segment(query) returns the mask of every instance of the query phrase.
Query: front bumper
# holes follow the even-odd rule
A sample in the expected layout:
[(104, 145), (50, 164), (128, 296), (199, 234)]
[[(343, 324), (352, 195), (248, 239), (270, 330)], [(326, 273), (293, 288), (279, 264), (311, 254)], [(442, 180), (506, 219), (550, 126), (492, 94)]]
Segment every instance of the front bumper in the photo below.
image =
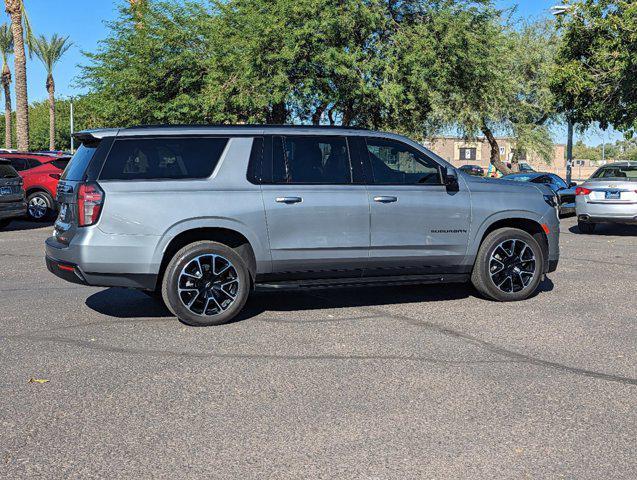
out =
[(0, 203), (0, 219), (5, 219), (16, 218), (21, 217), (25, 215), (27, 210), (27, 205), (25, 201), (19, 201), (21, 202)]

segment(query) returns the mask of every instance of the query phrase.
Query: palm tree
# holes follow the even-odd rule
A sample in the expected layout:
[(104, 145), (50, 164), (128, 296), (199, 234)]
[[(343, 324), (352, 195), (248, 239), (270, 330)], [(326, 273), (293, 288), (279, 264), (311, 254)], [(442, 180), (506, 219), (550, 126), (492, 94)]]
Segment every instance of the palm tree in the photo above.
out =
[(72, 43), (68, 41), (68, 37), (63, 37), (53, 34), (51, 38), (47, 39), (44, 35), (41, 35), (34, 40), (34, 51), (37, 57), (41, 60), (45, 67), (47, 72), (46, 88), (49, 95), (50, 129), (49, 133), (50, 137), (50, 142), (49, 146), (50, 150), (55, 150), (55, 85), (53, 77), (53, 69), (55, 65), (66, 51), (71, 47)]
[(14, 49), (14, 62), (16, 101), (16, 126), (18, 146), (20, 150), (29, 151), (29, 127), (26, 62), (25, 45), (25, 32), (26, 34), (26, 43), (30, 50), (31, 48), (32, 35), (29, 21), (24, 8), (24, 4), (23, 0), (5, 0), (6, 12), (10, 15)]
[(1, 80), (4, 88), (5, 104), (5, 148), (11, 148), (11, 115), (12, 111), (11, 104), (10, 86), (11, 80), (11, 72), (8, 63), (8, 55), (13, 54), (13, 37), (10, 27), (6, 23), (1, 25), (0, 26), (0, 54), (2, 58), (2, 67)]

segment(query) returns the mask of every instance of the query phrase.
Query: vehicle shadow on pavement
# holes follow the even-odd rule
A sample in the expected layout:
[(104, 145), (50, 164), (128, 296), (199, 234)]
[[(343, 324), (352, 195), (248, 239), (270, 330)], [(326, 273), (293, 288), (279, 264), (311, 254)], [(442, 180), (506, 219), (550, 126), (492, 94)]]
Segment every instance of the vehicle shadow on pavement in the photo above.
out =
[[(234, 323), (253, 318), (267, 311), (287, 312), (292, 311), (305, 311), (338, 308), (367, 307), (413, 303), (421, 303), (459, 300), (478, 295), (470, 284), (443, 284), (437, 285), (369, 286), (326, 289), (306, 289), (274, 292), (258, 290), (252, 294), (242, 312), (229, 323)], [(118, 318), (155, 318), (174, 317), (161, 302), (139, 291), (119, 288), (108, 288), (92, 295), (86, 299), (86, 306), (99, 313)], [(533, 296), (553, 290), (554, 286), (552, 281), (546, 277)]]
[(0, 231), (1, 232), (21, 231), (38, 229), (43, 228), (48, 228), (52, 226), (54, 222), (52, 221), (45, 221), (41, 222), (22, 220), (14, 220), (6, 227), (1, 230)]
[[(637, 225), (615, 224), (610, 223), (606, 224), (597, 224), (594, 233), (587, 235), (594, 236), (596, 235), (601, 236), (637, 236)], [(577, 225), (569, 227), (569, 232), (576, 234), (583, 235)]]

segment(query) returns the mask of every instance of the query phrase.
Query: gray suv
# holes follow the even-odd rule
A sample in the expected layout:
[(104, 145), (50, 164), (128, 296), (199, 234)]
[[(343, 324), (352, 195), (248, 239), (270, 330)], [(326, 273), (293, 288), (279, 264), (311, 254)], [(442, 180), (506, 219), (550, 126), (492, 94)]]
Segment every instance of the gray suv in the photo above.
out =
[(364, 130), (326, 127), (251, 126), (169, 126), (85, 131), (75, 135), (81, 145), (59, 182), (57, 197), (61, 209), (51, 237), (46, 240), (46, 261), (50, 272), (71, 282), (89, 285), (137, 288), (162, 298), (168, 308), (182, 321), (195, 326), (226, 323), (240, 312), (254, 287), (274, 288), (343, 286), (369, 284), (452, 283), (471, 281), (482, 296), (499, 301), (523, 300), (534, 293), (544, 275), (557, 269), (559, 225), (554, 194), (545, 186), (474, 177), (461, 172), (419, 144), (399, 135)]

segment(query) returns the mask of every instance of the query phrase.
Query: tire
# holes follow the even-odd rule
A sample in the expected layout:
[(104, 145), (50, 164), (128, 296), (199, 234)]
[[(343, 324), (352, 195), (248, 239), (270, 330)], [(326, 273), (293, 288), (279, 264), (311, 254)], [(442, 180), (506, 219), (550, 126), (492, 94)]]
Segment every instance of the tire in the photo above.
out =
[(177, 252), (167, 266), (162, 283), (162, 297), (168, 309), (175, 314), (180, 321), (191, 326), (207, 326), (220, 325), (231, 321), (243, 308), (249, 295), (251, 284), (250, 275), (245, 262), (235, 250), (223, 244), (210, 241), (199, 241), (186, 246)]
[[(500, 302), (517, 301), (527, 299), (536, 291), (543, 276), (544, 253), (538, 242), (527, 232), (513, 228), (501, 228), (490, 233), (483, 241), (479, 249), (472, 273), (471, 280), (474, 286), (483, 297)], [(501, 264), (502, 268), (498, 270)]]
[(581, 234), (593, 234), (595, 230), (596, 226), (596, 224), (587, 222), (578, 221), (578, 228)]
[(12, 220), (10, 219), (0, 219), (0, 229), (4, 229), (5, 228), (10, 224)]
[(55, 209), (53, 199), (49, 193), (44, 191), (36, 191), (28, 196), (27, 201), (27, 218), (32, 221), (47, 221), (52, 217)]

